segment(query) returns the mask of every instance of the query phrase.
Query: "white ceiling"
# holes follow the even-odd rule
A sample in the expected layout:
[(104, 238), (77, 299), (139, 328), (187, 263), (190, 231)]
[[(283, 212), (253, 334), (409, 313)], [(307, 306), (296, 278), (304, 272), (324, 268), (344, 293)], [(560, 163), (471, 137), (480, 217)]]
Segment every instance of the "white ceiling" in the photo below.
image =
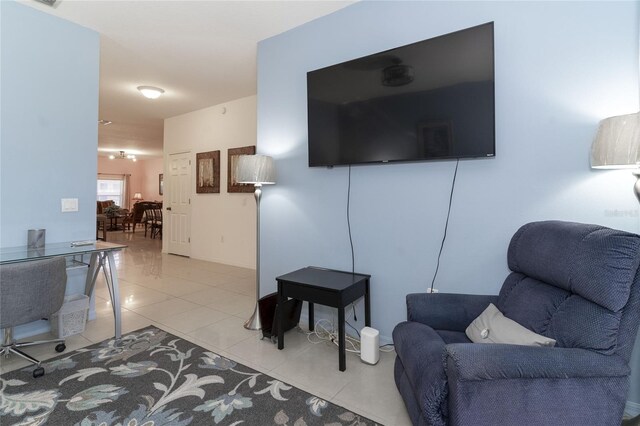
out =
[[(99, 118), (114, 122), (107, 126), (99, 126), (99, 155), (123, 150), (143, 158), (162, 156), (163, 119), (251, 95), (256, 93), (256, 64), (257, 42), (278, 34), (349, 5), (356, 1), (219, 1), (215, 0), (203, 1), (170, 0), (143, 1), (59, 0), (53, 8), (31, 0), (20, 0), (24, 4), (92, 29), (101, 34)], [(149, 85), (164, 88), (165, 94), (157, 100), (146, 99), (135, 88), (141, 85)]]

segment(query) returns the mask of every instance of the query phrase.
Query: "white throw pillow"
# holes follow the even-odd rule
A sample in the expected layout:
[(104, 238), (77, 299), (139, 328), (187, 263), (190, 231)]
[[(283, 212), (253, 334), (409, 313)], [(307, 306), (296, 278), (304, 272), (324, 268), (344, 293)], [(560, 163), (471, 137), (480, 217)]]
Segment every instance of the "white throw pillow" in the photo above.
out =
[(465, 332), (471, 341), (475, 343), (493, 343), (551, 347), (555, 345), (556, 341), (547, 337), (537, 334), (514, 321), (506, 317), (491, 303), (481, 315), (476, 318), (467, 328)]

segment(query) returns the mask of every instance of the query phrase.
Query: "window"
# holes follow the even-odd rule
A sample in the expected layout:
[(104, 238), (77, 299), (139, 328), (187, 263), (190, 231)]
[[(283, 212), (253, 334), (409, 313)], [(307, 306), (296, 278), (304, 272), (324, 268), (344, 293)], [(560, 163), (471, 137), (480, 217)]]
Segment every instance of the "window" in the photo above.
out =
[(97, 184), (97, 201), (102, 201), (113, 200), (115, 204), (122, 207), (124, 184), (123, 180), (121, 179), (98, 179)]

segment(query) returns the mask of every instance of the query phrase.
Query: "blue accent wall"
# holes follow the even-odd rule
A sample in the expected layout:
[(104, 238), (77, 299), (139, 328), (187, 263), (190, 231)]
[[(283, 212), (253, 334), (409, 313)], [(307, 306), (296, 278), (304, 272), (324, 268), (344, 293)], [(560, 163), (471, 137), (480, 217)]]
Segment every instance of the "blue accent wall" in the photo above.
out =
[[(529, 221), (555, 219), (594, 223), (634, 232), (639, 232), (638, 203), (631, 190), (635, 179), (628, 171), (591, 171), (588, 152), (600, 119), (639, 110), (638, 62), (640, 2), (431, 2), (363, 1), (260, 43), (258, 47), (258, 152), (274, 156), (278, 170), (278, 183), (263, 190), (261, 234), (261, 294), (276, 290), (275, 276), (309, 265), (351, 270), (351, 257), (346, 218), (348, 167), (312, 168), (307, 167), (307, 125), (306, 72), (362, 56), (491, 21), (495, 21), (496, 107), (496, 158), (480, 160), (464, 160), (460, 162), (449, 227), (435, 287), (442, 292), (496, 294), (507, 274), (506, 253), (510, 238), (519, 226)], [(442, 238), (455, 161), (358, 166), (351, 169), (351, 219), (356, 271), (372, 274), (372, 326), (380, 330), (382, 339), (389, 342), (394, 325), (406, 319), (405, 295), (426, 290), (431, 283)], [(640, 349), (637, 343), (634, 355), (631, 401), (640, 402)], [(363, 327), (363, 303), (357, 304), (358, 320), (348, 319), (357, 329)], [(318, 315), (333, 316), (332, 310), (317, 308)]]
[[(0, 1), (1, 57), (0, 184), (0, 247), (8, 247), (26, 245), (28, 228), (46, 228), (46, 242), (95, 239), (99, 62), (99, 36), (96, 32), (12, 1)], [(61, 198), (78, 198), (79, 212), (61, 213)]]

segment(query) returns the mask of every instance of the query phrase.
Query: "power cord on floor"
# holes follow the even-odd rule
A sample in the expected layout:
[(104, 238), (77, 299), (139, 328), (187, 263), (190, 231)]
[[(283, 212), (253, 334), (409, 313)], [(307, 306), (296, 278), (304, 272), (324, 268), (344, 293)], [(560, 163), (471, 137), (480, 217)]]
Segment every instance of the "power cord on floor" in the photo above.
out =
[[(309, 343), (318, 344), (328, 341), (339, 347), (339, 337), (338, 333), (335, 329), (334, 324), (328, 320), (324, 319), (321, 319), (316, 322), (314, 331), (305, 332), (301, 329), (298, 330), (306, 335)], [(347, 322), (346, 322), (358, 335), (358, 339), (345, 334), (345, 350), (354, 353), (360, 353), (360, 334), (357, 329)], [(393, 344), (387, 344), (379, 346), (379, 350), (382, 352), (393, 352), (395, 349)]]
[[(337, 347), (339, 344), (339, 338), (338, 334), (333, 327), (330, 321), (323, 319), (316, 321), (316, 322), (314, 331), (306, 332), (307, 338), (310, 343), (317, 344), (327, 341), (334, 343)], [(360, 340), (345, 334), (345, 350), (349, 352), (360, 353)], [(312, 336), (318, 339), (319, 340), (313, 340)]]
[[(379, 346), (380, 351), (383, 352), (391, 352), (395, 351), (395, 345), (393, 344), (387, 344)], [(384, 349), (382, 348), (387, 348), (385, 347), (389, 347), (389, 349)]]
[[(359, 339), (361, 338), (359, 331), (352, 325), (347, 321), (345, 321), (346, 325), (347, 325), (353, 329), (356, 333), (357, 334)], [(355, 312), (354, 315), (355, 317)]]

